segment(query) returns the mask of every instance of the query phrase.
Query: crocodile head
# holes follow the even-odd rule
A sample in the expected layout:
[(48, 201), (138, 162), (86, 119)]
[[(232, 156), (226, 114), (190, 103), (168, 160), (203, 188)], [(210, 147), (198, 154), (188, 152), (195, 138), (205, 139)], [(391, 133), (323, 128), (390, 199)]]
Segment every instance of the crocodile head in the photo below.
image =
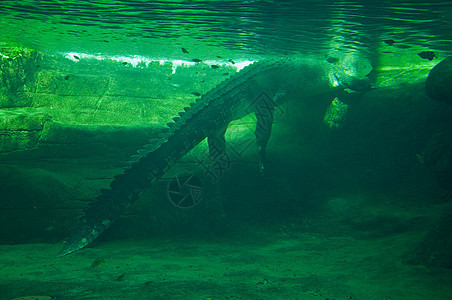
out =
[(359, 77), (352, 75), (350, 75), (344, 72), (339, 71), (335, 74), (338, 84), (347, 89), (358, 92), (363, 92), (371, 89), (371, 86), (369, 78), (365, 76), (363, 77)]
[(338, 84), (346, 89), (357, 92), (362, 92), (371, 89), (370, 79), (367, 76), (373, 69), (369, 61), (365, 59), (353, 57), (349, 57), (344, 59), (341, 63), (335, 66), (334, 74)]

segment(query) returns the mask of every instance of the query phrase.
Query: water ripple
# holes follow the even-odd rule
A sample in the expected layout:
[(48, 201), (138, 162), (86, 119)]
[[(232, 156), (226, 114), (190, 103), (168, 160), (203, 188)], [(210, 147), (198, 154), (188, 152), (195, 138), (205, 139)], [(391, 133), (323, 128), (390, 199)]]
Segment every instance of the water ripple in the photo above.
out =
[(0, 31), (0, 44), (20, 44), (46, 51), (92, 51), (116, 54), (120, 51), (141, 55), (152, 54), (158, 56), (181, 56), (180, 47), (190, 48), (190, 53), (216, 56), (220, 53), (227, 53), (231, 56), (275, 55), (295, 52), (307, 54), (356, 51), (370, 56), (374, 54), (386, 39), (395, 39), (394, 47), (416, 50), (426, 48), (447, 53), (452, 50), (451, 32), (452, 2), (392, 1), (319, 1), (311, 0), (299, 1), (243, 0), (221, 1), (216, 0), (194, 1), (142, 1), (122, 0), (110, 1), (2, 0), (0, 4), (0, 27), (8, 29)]

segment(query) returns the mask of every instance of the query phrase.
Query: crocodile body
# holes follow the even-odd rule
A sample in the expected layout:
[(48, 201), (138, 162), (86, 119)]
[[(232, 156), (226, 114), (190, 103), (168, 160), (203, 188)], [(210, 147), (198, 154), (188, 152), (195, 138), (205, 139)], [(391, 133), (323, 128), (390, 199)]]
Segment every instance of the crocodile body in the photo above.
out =
[(335, 66), (324, 61), (294, 58), (284, 58), (258, 62), (251, 64), (218, 85), (182, 111), (172, 124), (166, 138), (157, 146), (146, 145), (133, 160), (123, 173), (115, 176), (108, 189), (104, 190), (89, 207), (75, 225), (58, 256), (63, 256), (81, 249), (94, 240), (131, 205), (132, 205), (149, 186), (158, 179), (176, 162), (207, 137), (210, 151), (214, 148), (224, 152), (224, 133), (229, 123), (252, 112), (256, 113), (257, 120), (256, 135), (262, 166), (265, 159), (265, 147), (270, 135), (273, 118), (273, 107), (292, 98), (303, 99), (335, 91), (340, 91), (345, 88), (360, 89), (367, 86), (367, 79), (359, 79), (346, 74)]

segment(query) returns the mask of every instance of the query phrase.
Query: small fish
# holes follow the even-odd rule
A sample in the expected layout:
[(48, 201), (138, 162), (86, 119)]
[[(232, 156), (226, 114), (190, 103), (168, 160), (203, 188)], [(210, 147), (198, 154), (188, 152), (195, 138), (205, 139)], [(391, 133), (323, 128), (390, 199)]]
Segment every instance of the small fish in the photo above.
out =
[(76, 55), (73, 55), (74, 58), (78, 60), (80, 60), (80, 57)]
[(186, 54), (190, 53), (184, 48), (181, 48), (182, 52)]
[(91, 265), (92, 268), (97, 267), (105, 263), (105, 259), (103, 258), (97, 258), (99, 259), (95, 259)]
[(395, 40), (391, 39), (386, 39), (388, 40), (384, 40), (382, 41), (388, 45), (392, 46), (395, 42)]
[(216, 69), (220, 68), (219, 67), (218, 65), (211, 65), (211, 68)]
[(339, 60), (339, 58), (333, 57), (329, 56), (331, 57), (327, 57), (326, 61), (327, 59), (327, 63), (328, 62), (332, 64), (336, 64)]
[(122, 63), (124, 66), (128, 64), (128, 62), (122, 62)]
[(216, 56), (217, 58), (222, 59), (222, 56)]
[(202, 60), (200, 59), (195, 58), (191, 60), (196, 63), (202, 62)]
[(190, 93), (196, 96), (200, 96), (201, 94), (198, 92), (192, 92)]
[(434, 52), (432, 51), (425, 51), (418, 53), (418, 57), (419, 55), (421, 58), (426, 59), (430, 61), (432, 61), (434, 57), (436, 57)]
[(231, 64), (235, 64), (235, 62), (231, 59), (228, 60)]
[(64, 77), (65, 80), (69, 80), (71, 76), (72, 75), (68, 75)]
[(108, 43), (110, 41), (106, 40), (103, 40), (103, 42)]
[(40, 68), (40, 67), (39, 63), (37, 66), (36, 64), (36, 68)]
[(116, 278), (116, 281), (123, 281), (126, 274), (124, 273), (120, 275)]
[(221, 75), (225, 76), (229, 75), (229, 72), (225, 72), (227, 73), (224, 73)]

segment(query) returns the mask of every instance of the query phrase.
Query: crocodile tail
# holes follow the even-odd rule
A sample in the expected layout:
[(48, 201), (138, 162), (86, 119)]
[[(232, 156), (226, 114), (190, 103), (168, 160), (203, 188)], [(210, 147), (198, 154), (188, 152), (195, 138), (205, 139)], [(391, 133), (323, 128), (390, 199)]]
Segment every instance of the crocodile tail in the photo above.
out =
[(101, 190), (101, 193), (92, 204), (88, 207), (72, 229), (69, 237), (65, 241), (62, 249), (56, 257), (64, 256), (83, 248), (92, 242), (116, 220), (120, 217), (120, 215), (138, 199), (143, 190), (163, 174), (165, 170), (168, 166), (165, 160), (155, 153), (151, 152), (144, 156), (121, 174), (117, 175), (110, 185), (110, 189)]

